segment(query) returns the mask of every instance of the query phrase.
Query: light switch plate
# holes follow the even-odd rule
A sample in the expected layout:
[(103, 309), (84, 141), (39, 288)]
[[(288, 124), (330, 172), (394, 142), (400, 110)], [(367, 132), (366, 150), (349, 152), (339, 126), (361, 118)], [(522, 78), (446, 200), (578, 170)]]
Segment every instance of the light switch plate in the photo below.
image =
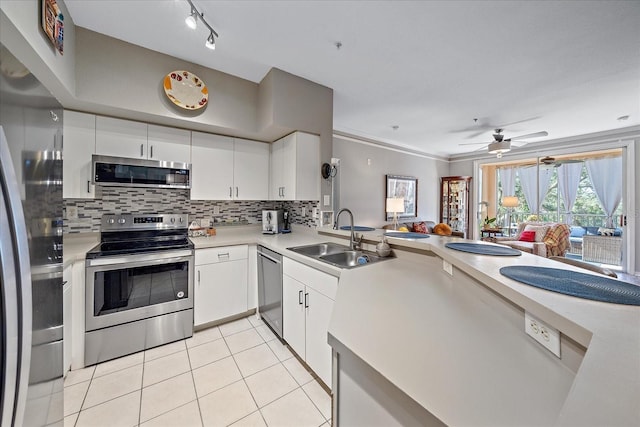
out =
[(560, 359), (560, 334), (558, 330), (550, 326), (534, 316), (530, 313), (525, 311), (525, 332), (533, 338)]
[(218, 206), (214, 206), (213, 209), (213, 214), (216, 215), (220, 214), (220, 207)]
[(451, 263), (444, 260), (443, 261), (443, 270), (449, 274), (449, 275), (453, 275), (453, 270), (452, 265)]
[(330, 204), (330, 196), (328, 195), (324, 195), (323, 202), (324, 206), (329, 206)]
[(72, 219), (78, 219), (78, 208), (75, 206), (67, 206), (66, 210), (67, 218), (67, 219), (71, 220)]

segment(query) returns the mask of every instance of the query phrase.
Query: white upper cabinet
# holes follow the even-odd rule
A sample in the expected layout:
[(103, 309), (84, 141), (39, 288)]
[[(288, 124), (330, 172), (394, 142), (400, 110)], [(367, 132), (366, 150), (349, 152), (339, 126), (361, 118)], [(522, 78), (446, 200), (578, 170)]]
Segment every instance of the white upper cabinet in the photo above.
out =
[(197, 132), (192, 132), (192, 144), (191, 148), (192, 166), (192, 184), (190, 196), (192, 200), (231, 200), (233, 196), (233, 151), (234, 143), (233, 138), (224, 136)]
[(186, 163), (191, 163), (190, 145), (191, 141), (191, 132), (187, 130), (149, 124), (148, 127), (147, 146), (149, 159), (170, 161)]
[(266, 200), (268, 196), (269, 156), (269, 145), (265, 143), (197, 132), (192, 132), (192, 177), (191, 200)]
[(96, 140), (95, 124), (97, 119), (95, 115), (70, 111), (64, 111), (63, 130), (64, 139), (63, 146), (63, 198), (78, 198), (91, 199), (95, 198), (94, 187), (91, 183), (92, 177), (92, 166), (91, 162), (92, 156), (95, 152)]
[(122, 157), (147, 159), (147, 124), (143, 123), (107, 117), (97, 116), (96, 121), (96, 154), (102, 155)]
[(320, 180), (320, 140), (319, 136), (300, 132), (295, 132), (271, 144), (270, 166), (270, 200), (319, 200)]
[(96, 116), (96, 154), (111, 156), (144, 159), (148, 159), (190, 163), (190, 131), (108, 117)]
[(267, 200), (269, 189), (269, 144), (255, 141), (240, 139), (235, 138), (234, 143), (234, 198), (237, 200)]

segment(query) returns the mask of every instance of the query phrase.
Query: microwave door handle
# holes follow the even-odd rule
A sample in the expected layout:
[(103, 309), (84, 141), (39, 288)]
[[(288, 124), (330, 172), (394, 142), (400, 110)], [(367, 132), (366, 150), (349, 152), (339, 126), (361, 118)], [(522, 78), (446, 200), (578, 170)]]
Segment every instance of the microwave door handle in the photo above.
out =
[(22, 425), (26, 405), (31, 353), (32, 331), (32, 287), (26, 224), (23, 212), (17, 176), (14, 170), (4, 128), (0, 125), (0, 228), (3, 236), (11, 235), (10, 239), (4, 238), (0, 240), (3, 255), (0, 259), (2, 280), (5, 298), (5, 315), (8, 321), (1, 332), (10, 339), (6, 339), (5, 364), (9, 367), (1, 385), (7, 392), (0, 403), (1, 425)]

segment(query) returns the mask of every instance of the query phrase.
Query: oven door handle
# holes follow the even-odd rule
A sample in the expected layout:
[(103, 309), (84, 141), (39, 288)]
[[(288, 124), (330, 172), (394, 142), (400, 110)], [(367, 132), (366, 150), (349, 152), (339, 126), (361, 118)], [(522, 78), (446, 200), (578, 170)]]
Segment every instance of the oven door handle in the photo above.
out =
[(188, 260), (193, 254), (191, 250), (187, 250), (174, 252), (169, 256), (161, 256), (157, 253), (141, 255), (127, 255), (119, 257), (106, 257), (91, 259), (87, 259), (87, 267), (105, 266), (146, 263), (153, 265), (167, 263), (179, 262)]

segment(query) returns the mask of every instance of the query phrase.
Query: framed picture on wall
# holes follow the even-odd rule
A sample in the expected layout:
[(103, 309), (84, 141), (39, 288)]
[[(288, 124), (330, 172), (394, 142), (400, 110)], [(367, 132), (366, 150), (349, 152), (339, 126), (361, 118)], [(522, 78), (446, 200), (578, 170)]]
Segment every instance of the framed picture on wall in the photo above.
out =
[[(417, 189), (418, 181), (415, 177), (395, 175), (386, 175), (386, 198), (398, 198), (404, 199), (404, 212), (398, 214), (398, 218), (410, 218), (417, 217)], [(393, 219), (393, 213), (385, 212), (385, 218), (387, 221)], [(386, 199), (385, 200), (385, 207), (386, 205)]]

